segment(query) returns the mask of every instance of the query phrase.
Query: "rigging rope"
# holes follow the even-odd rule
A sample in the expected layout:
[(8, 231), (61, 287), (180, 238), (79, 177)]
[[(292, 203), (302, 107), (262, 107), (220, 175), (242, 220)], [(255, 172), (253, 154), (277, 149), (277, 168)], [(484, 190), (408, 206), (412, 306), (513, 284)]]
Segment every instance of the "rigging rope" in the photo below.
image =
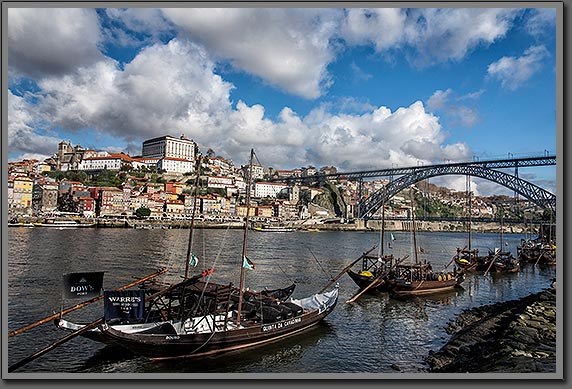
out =
[(330, 274), (328, 274), (316, 257), (310, 248), (311, 247), (306, 246), (318, 264), (320, 268), (323, 272), (325, 274), (329, 277), (331, 281), (333, 278)]

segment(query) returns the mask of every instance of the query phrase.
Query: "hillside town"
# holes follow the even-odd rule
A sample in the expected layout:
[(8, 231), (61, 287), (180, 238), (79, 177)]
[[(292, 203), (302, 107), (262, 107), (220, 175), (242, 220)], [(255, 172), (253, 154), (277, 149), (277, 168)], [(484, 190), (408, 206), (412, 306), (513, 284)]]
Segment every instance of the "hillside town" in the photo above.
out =
[[(201, 154), (196, 142), (183, 136), (177, 137), (166, 135), (143, 141), (141, 155), (137, 156), (88, 149), (63, 141), (59, 143), (57, 152), (44, 161), (26, 160), (9, 163), (8, 196), (9, 218), (14, 220), (22, 216), (38, 217), (61, 215), (73, 215), (87, 219), (142, 218), (149, 220), (190, 220), (195, 202), (196, 161)], [(331, 165), (318, 168), (311, 166), (288, 170), (275, 169), (254, 164), (252, 171), (253, 178), (251, 216), (256, 220), (283, 223), (311, 221), (321, 223), (332, 221), (343, 223), (355, 219), (357, 213), (358, 193), (364, 198), (387, 185), (387, 180), (363, 181), (361, 189), (357, 180), (338, 179), (319, 186), (290, 185), (273, 179), (337, 173), (337, 169)], [(232, 161), (216, 155), (213, 149), (209, 149), (201, 160), (198, 194), (195, 205), (198, 219), (224, 221), (241, 221), (246, 214), (245, 200), (248, 166), (236, 167)], [(463, 192), (457, 192), (421, 181), (416, 186), (416, 201), (424, 213), (429, 211), (432, 216), (458, 216), (467, 212), (467, 195)], [(387, 218), (408, 218), (411, 205), (408, 196), (395, 196), (385, 210)], [(493, 217), (497, 207), (489, 198), (473, 196), (469, 208), (473, 217)]]

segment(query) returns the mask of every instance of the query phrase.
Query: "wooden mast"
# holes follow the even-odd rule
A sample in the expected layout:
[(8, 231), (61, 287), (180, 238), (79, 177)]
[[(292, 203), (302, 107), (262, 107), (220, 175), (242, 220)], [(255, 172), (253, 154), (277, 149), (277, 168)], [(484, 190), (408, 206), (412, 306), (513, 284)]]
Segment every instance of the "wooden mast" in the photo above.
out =
[(190, 259), (192, 252), (192, 245), (194, 225), (195, 216), (197, 199), (198, 195), (198, 191), (200, 175), (200, 171), (202, 156), (199, 156), (196, 167), (195, 192), (190, 226), (188, 244), (186, 258), (185, 270), (184, 279), (188, 278), (189, 269), (190, 265)]
[(382, 223), (381, 228), (380, 249), (380, 258), (382, 258), (384, 254), (384, 243), (385, 223), (385, 198), (387, 193), (384, 185), (384, 191), (382, 205)]
[(411, 212), (413, 225), (413, 241), (415, 256), (415, 264), (419, 264), (417, 248), (416, 233), (415, 217), (414, 206), (414, 199), (413, 194), (412, 187), (410, 187), (411, 208)]
[(248, 178), (246, 190), (246, 214), (245, 221), (243, 242), (241, 264), (241, 272), (239, 292), (239, 298), (237, 316), (237, 326), (241, 325), (240, 324), (242, 307), (243, 291), (245, 279), (245, 271), (244, 262), (246, 259), (246, 250), (247, 240), (249, 225), (250, 201), (251, 194), (252, 174), (252, 168), (254, 155), (254, 151), (255, 150), (251, 149), (249, 167), (248, 174)]
[(471, 258), (471, 223), (472, 219), (471, 210), (471, 199), (470, 180), (470, 176), (466, 175), (466, 183), (467, 195), (468, 199), (467, 210), (469, 218), (468, 225), (468, 244), (469, 258)]

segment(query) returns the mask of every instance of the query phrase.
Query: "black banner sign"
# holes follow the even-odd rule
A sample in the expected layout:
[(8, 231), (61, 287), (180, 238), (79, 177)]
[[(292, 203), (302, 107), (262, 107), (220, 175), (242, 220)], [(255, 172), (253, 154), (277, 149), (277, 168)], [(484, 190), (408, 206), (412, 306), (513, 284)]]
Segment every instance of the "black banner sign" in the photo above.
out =
[(104, 315), (106, 321), (117, 318), (128, 319), (142, 319), (144, 315), (144, 306), (145, 308), (144, 294), (144, 290), (134, 290), (130, 291), (104, 291)]
[(69, 298), (84, 298), (98, 296), (103, 288), (103, 278), (104, 272), (91, 272), (87, 273), (72, 273), (64, 275), (64, 297)]

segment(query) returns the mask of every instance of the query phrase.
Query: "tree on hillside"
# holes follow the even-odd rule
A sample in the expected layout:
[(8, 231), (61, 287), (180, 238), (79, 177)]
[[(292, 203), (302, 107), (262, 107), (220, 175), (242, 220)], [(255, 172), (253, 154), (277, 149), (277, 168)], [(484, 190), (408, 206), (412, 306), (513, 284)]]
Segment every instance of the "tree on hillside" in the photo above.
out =
[(140, 207), (135, 211), (135, 215), (139, 218), (142, 218), (147, 217), (151, 215), (151, 210), (148, 208), (144, 207)]

